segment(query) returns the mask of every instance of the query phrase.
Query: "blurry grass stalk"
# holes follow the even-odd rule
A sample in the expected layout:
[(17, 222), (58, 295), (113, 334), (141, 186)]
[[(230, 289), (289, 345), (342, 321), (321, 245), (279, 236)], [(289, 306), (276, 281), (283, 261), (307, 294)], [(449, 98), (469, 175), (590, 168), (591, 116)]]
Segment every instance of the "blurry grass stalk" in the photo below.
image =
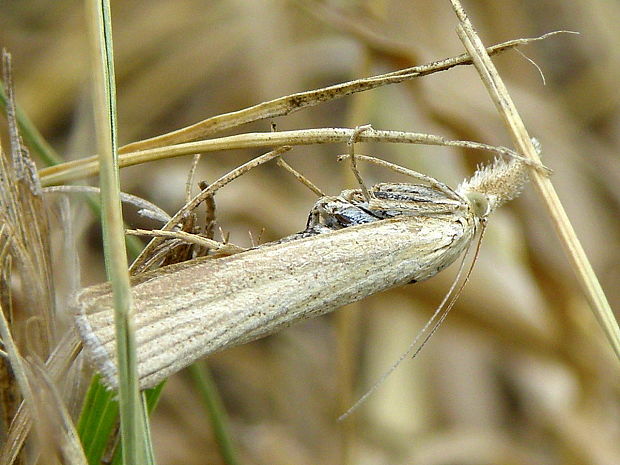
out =
[(117, 360), (119, 372), (119, 409), (121, 421), (121, 438), (123, 446), (123, 462), (127, 465), (154, 463), (148, 423), (138, 388), (136, 360), (136, 349), (127, 258), (125, 248), (121, 206), (117, 148), (116, 100), (110, 6), (108, 0), (87, 0), (93, 49), (94, 93), (94, 104), (97, 144), (99, 156), (102, 205), (102, 221), (105, 259), (108, 276), (112, 286), (114, 296), (117, 349)]
[(219, 448), (222, 459), (226, 465), (237, 465), (240, 463), (237, 457), (236, 450), (232, 441), (232, 437), (229, 431), (228, 417), (222, 401), (218, 393), (217, 388), (208, 367), (204, 361), (198, 361), (188, 368), (197, 390), (201, 396), (211, 424), (213, 428), (213, 433)]
[[(33, 408), (33, 394), (23, 362), (22, 358), (12, 336), (8, 321), (5, 316), (5, 311), (0, 305), (0, 337), (2, 340), (2, 344), (5, 350), (12, 370), (24, 400), (24, 404), (30, 412), (32, 418)], [(0, 232), (2, 228), (0, 225)]]
[[(16, 106), (15, 111), (20, 133), (24, 140), (26, 146), (43, 161), (46, 166), (50, 166), (62, 163), (62, 159), (42, 136), (34, 125), (24, 113)], [(0, 105), (5, 112), (8, 103), (6, 92), (4, 87), (5, 83), (0, 86)]]
[[(32, 154), (37, 156), (47, 167), (63, 164), (63, 160), (53, 148), (45, 139), (25, 113), (16, 104), (15, 109), (18, 126), (20, 130), (20, 134), (23, 138), (26, 146), (30, 149)], [(142, 248), (142, 242), (137, 238), (129, 235), (125, 240), (131, 257), (137, 256)], [(99, 217), (101, 216), (101, 206), (99, 201), (87, 195), (87, 202), (92, 211)], [(7, 96), (4, 87), (5, 83), (0, 83), (0, 106), (6, 113), (7, 103)]]
[[(339, 413), (347, 411), (355, 401), (356, 378), (359, 358), (361, 353), (360, 346), (362, 331), (363, 305), (359, 302), (355, 302), (344, 307), (334, 314), (337, 334), (338, 390), (337, 404)], [(340, 464), (345, 465), (353, 464), (358, 453), (356, 442), (359, 426), (357, 416), (351, 416), (345, 421), (339, 422), (340, 442)], [(369, 92), (361, 92), (351, 95), (351, 103), (347, 117), (347, 125), (353, 127), (363, 124), (372, 119), (373, 107), (376, 101), (376, 95)], [(371, 74), (374, 62), (374, 56), (367, 46), (363, 46), (354, 74), (358, 76), (366, 76)], [(367, 7), (371, 9), (377, 17), (384, 18), (385, 1), (381, 0), (373, 3), (368, 2)], [(353, 170), (345, 170), (343, 174), (343, 186), (356, 181)]]
[[(620, 358), (620, 329), (602, 288), (579, 241), (557, 194), (549, 178), (535, 169), (530, 169), (530, 175), (547, 208), (557, 233), (593, 312), (601, 325), (617, 357)], [(474, 65), (507, 127), (512, 138), (514, 146), (529, 159), (540, 165), (541, 161), (514, 103), (490, 58), (467, 16), (459, 0), (450, 0), (460, 23), (457, 30), (459, 37), (473, 60)]]

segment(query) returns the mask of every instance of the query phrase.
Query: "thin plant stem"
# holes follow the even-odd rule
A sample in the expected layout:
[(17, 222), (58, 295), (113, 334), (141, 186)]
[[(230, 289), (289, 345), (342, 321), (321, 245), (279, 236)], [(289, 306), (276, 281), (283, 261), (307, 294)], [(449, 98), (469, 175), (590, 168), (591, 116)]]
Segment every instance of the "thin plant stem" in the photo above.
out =
[[(262, 103), (240, 110), (215, 116), (183, 128), (148, 139), (128, 144), (118, 149), (123, 153), (170, 145), (204, 138), (225, 130), (234, 128), (247, 123), (284, 116), (306, 108), (349, 95), (400, 82), (450, 69), (453, 67), (471, 64), (471, 58), (467, 53), (458, 56), (440, 60), (425, 64), (388, 73), (350, 81), (331, 86), (293, 94)], [(533, 38), (524, 38), (509, 41), (489, 47), (488, 53), (494, 55), (524, 45), (548, 38), (553, 35), (568, 31), (555, 31)]]
[[(280, 146), (290, 146), (335, 143), (347, 143), (356, 130), (348, 128), (319, 128), (300, 130), (242, 134), (139, 151), (119, 155), (119, 167), (138, 165), (142, 163), (188, 155), (226, 150)], [(483, 150), (516, 158), (520, 157), (516, 152), (504, 147), (499, 147), (472, 141), (454, 140), (430, 134), (400, 131), (367, 129), (357, 137), (357, 142), (379, 142), (416, 144), (454, 147)], [(46, 187), (98, 174), (99, 167), (96, 155), (40, 170), (41, 184)]]
[(95, 78), (94, 101), (96, 130), (99, 157), (102, 206), (102, 220), (106, 268), (113, 292), (115, 310), (114, 314), (117, 345), (117, 364), (119, 372), (119, 410), (121, 422), (121, 436), (123, 447), (123, 461), (126, 465), (154, 463), (151, 443), (149, 438), (148, 425), (139, 393), (136, 357), (136, 348), (127, 257), (125, 247), (120, 194), (117, 135), (115, 77), (114, 71), (110, 6), (108, 0), (88, 1), (91, 13), (93, 48), (95, 59), (93, 65)]
[[(585, 253), (556, 192), (548, 176), (535, 169), (530, 169), (530, 176), (547, 210), (562, 245), (593, 312), (603, 329), (617, 357), (620, 358), (620, 329), (602, 288)], [(540, 158), (511, 97), (462, 6), (459, 0), (451, 0), (455, 12), (460, 22), (457, 32), (468, 52), (472, 56), (474, 65), (507, 127), (514, 144), (520, 152), (535, 163), (541, 163)]]

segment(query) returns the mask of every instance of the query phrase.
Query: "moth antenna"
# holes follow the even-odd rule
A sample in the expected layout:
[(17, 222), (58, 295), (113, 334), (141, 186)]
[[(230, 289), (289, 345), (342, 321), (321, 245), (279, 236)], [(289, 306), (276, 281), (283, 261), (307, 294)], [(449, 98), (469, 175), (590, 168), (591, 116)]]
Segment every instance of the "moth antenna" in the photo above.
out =
[[(471, 241), (461, 261), (456, 277), (442, 301), (424, 327), (419, 331), (410, 345), (399, 357), (369, 389), (344, 413), (338, 419), (338, 421), (343, 421), (358, 409), (386, 380), (402, 363), (405, 360), (411, 356), (411, 359), (415, 358), (444, 321), (447, 316), (461, 294), (470, 277), (479, 254), (480, 248), (486, 225), (486, 221), (481, 221), (481, 231), (472, 262), (465, 276), (463, 281), (454, 295), (452, 295), (457, 286), (462, 274), (471, 246)], [(424, 337), (420, 344), (417, 342)], [(435, 323), (438, 316), (439, 318)]]
[[(451, 188), (445, 184), (432, 177), (404, 167), (375, 157), (364, 155), (356, 154), (355, 159), (371, 163), (391, 170), (397, 173), (402, 174), (427, 183), (431, 186), (441, 191), (451, 198), (457, 200), (461, 200), (462, 197)], [(351, 157), (350, 154), (338, 155), (338, 162)]]
[(362, 178), (357, 167), (356, 158), (354, 151), (354, 146), (361, 133), (367, 130), (372, 128), (370, 124), (367, 125), (357, 126), (354, 130), (348, 142), (349, 150), (349, 155), (351, 164), (351, 168), (359, 184), (364, 197), (367, 202), (370, 202), (370, 195), (368, 190), (364, 183)]
[(285, 161), (282, 157), (277, 157), (276, 164), (283, 169), (291, 174), (297, 179), (304, 185), (319, 197), (325, 197), (326, 195), (325, 193), (307, 178), (302, 174), (296, 170)]
[[(479, 255), (482, 240), (486, 227), (486, 221), (481, 221), (481, 232), (477, 243), (476, 248), (472, 262), (466, 274), (462, 283), (450, 301), (445, 311), (429, 333), (422, 342), (417, 350), (413, 354), (411, 358), (415, 358), (442, 323), (460, 296), (470, 278), (472, 272)], [(457, 279), (461, 277), (458, 274)], [(469, 247), (467, 251), (469, 253)]]

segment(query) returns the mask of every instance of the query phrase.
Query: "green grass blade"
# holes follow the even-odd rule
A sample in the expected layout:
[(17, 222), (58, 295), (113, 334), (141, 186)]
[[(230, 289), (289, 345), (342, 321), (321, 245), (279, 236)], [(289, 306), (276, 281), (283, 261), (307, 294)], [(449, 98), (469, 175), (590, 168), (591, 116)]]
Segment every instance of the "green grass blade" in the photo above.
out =
[(114, 399), (114, 393), (106, 389), (104, 385), (100, 382), (100, 378), (97, 374), (93, 378), (82, 407), (82, 411), (78, 423), (77, 428), (88, 463), (92, 465), (100, 464), (110, 438), (112, 433), (116, 427), (118, 419), (118, 403)]
[(100, 168), (100, 178), (103, 214), (102, 220), (106, 268), (114, 296), (119, 390), (119, 408), (121, 424), (121, 439), (123, 446), (123, 463), (127, 465), (153, 463), (153, 454), (145, 415), (139, 392), (136, 356), (136, 349), (127, 258), (125, 249), (120, 196), (116, 112), (116, 102), (110, 5), (108, 0), (89, 0), (92, 23), (93, 53), (99, 59), (94, 60), (95, 84), (94, 108)]
[[(114, 400), (115, 393), (107, 389), (100, 381), (100, 376), (95, 374), (84, 401), (77, 427), (78, 431), (88, 463), (92, 465), (100, 465), (104, 459), (118, 424), (118, 402)], [(146, 404), (146, 409), (149, 414), (153, 412), (161, 395), (162, 390), (165, 383), (161, 383), (157, 387), (144, 391), (142, 395)], [(119, 444), (114, 454), (113, 465), (122, 465), (122, 448)]]
[(217, 389), (206, 363), (201, 361), (195, 363), (189, 367), (189, 371), (200, 394), (208, 414), (223, 461), (228, 465), (238, 465), (240, 464), (229, 430), (227, 414)]
[[(162, 390), (166, 382), (162, 382), (157, 386), (151, 389), (146, 390), (142, 392), (142, 397), (145, 407), (146, 412), (150, 415), (155, 408), (158, 402), (161, 395)], [(114, 457), (112, 461), (112, 465), (122, 465), (122, 445), (119, 445), (115, 452)]]

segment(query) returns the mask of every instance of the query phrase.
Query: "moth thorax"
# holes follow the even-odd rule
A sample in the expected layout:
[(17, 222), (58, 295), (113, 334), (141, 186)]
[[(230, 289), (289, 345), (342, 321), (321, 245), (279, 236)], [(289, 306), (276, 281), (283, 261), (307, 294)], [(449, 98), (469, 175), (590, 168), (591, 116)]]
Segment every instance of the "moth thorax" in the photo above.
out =
[(515, 198), (521, 193), (523, 187), (528, 180), (527, 167), (520, 160), (513, 159), (507, 162), (501, 159), (496, 159), (492, 164), (484, 166), (478, 169), (470, 179), (465, 181), (458, 187), (457, 192), (470, 200), (475, 209), (476, 207), (473, 203), (482, 201), (479, 195), (483, 196), (488, 206), (487, 215), (506, 202)]

